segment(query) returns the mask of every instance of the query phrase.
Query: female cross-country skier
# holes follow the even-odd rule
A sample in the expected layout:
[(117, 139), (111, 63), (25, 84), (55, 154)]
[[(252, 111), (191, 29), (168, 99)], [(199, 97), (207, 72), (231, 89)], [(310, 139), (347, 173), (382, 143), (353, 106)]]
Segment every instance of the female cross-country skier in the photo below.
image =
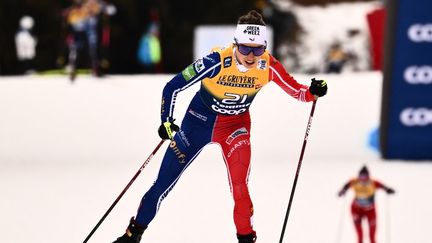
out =
[(369, 235), (371, 243), (375, 243), (376, 221), (376, 215), (375, 204), (374, 199), (376, 190), (381, 189), (385, 190), (389, 194), (393, 194), (396, 192), (391, 188), (386, 186), (380, 182), (376, 180), (370, 178), (368, 169), (364, 165), (359, 172), (359, 176), (355, 178), (348, 181), (339, 192), (340, 197), (345, 195), (346, 191), (350, 188), (354, 189), (355, 196), (353, 201), (351, 205), (351, 211), (353, 219), (354, 224), (358, 238), (358, 243), (363, 243), (362, 219), (366, 217), (369, 225)]
[[(239, 17), (234, 38), (234, 43), (224, 48), (215, 50), (211, 54), (197, 60), (186, 68), (167, 83), (163, 91), (161, 110), (161, 117), (162, 123), (158, 130), (159, 136), (163, 139), (169, 139), (170, 143), (162, 162), (156, 181), (144, 195), (139, 206), (136, 216), (132, 217), (124, 235), (118, 238), (114, 243), (136, 243), (140, 242), (142, 234), (156, 215), (162, 201), (172, 189), (184, 171), (192, 162), (205, 146), (210, 143), (217, 143), (221, 146), (228, 173), (228, 177), (234, 202), (234, 222), (239, 243), (254, 243), (257, 237), (252, 224), (253, 206), (248, 189), (248, 179), (251, 155), (250, 134), (250, 121), (249, 108), (256, 94), (271, 80), (281, 87), (285, 92), (299, 101), (309, 102), (327, 94), (327, 83), (323, 80), (313, 80), (310, 87), (298, 83), (294, 78), (290, 76), (278, 60), (267, 52), (266, 25), (261, 15), (254, 9), (245, 15)], [(200, 83), (200, 88), (191, 101), (180, 127), (174, 124), (173, 115), (177, 94), (196, 83)]]

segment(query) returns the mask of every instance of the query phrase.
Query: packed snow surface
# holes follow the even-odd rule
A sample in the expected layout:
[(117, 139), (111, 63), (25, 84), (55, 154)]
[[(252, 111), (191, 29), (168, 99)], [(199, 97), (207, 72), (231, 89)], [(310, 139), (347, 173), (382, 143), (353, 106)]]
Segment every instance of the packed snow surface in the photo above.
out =
[[(108, 76), (102, 79), (84, 76), (79, 76), (73, 85), (63, 76), (25, 76), (0, 78), (0, 223), (2, 242), (27, 243), (74, 243), (83, 241), (160, 141), (156, 132), (160, 122), (160, 103), (163, 86), (173, 75), (137, 75), (133, 76)], [(383, 161), (375, 150), (369, 147), (369, 134), (379, 126), (382, 78), (379, 72), (335, 75), (316, 75), (327, 80), (329, 87), (328, 95), (318, 101), (286, 230), (284, 242), (307, 243), (340, 243), (357, 242), (349, 213), (352, 191), (343, 198), (336, 197), (337, 192), (347, 180), (355, 176), (362, 165), (367, 164), (373, 177), (396, 189), (395, 196), (388, 196), (381, 190), (376, 195), (378, 220), (377, 239), (379, 243), (431, 243), (430, 228), (432, 197), (428, 189), (432, 182), (432, 164), (428, 162), (400, 161)], [(312, 103), (301, 103), (287, 95), (275, 83), (270, 83), (260, 92), (250, 110), (252, 119), (252, 165), (249, 184), (255, 210), (254, 226), (258, 234), (258, 243), (278, 243)], [(142, 242), (171, 243), (236, 242), (232, 211), (233, 205), (225, 167), (219, 145), (212, 144), (206, 147), (185, 173), (169, 196), (165, 199), (157, 216), (143, 236)], [(167, 143), (165, 143), (88, 242), (111, 242), (123, 233), (131, 216), (135, 215), (140, 199), (155, 179)], [(188, 103), (200, 85), (196, 85), (179, 94), (174, 118), (180, 123)], [(310, 76), (293, 74), (299, 82), (309, 84)]]

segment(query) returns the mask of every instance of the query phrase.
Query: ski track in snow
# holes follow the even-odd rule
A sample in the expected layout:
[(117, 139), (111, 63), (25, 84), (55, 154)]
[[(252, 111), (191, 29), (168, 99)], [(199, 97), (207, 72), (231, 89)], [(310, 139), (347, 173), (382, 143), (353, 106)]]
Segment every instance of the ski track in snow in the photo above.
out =
[[(29, 243), (55, 242), (70, 243), (82, 242), (131, 179), (159, 141), (156, 131), (159, 125), (160, 100), (163, 86), (173, 75), (115, 75), (100, 79), (80, 75), (73, 86), (64, 76), (40, 77), (36, 76), (0, 77), (0, 189), (2, 197), (0, 201), (0, 227), (2, 231), (2, 242)], [(368, 147), (369, 133), (379, 125), (382, 77), (378, 72), (335, 75), (315, 75), (328, 81), (329, 94), (318, 101), (286, 230), (284, 242), (307, 243), (339, 243), (356, 242), (349, 211), (352, 193), (348, 193), (345, 198), (337, 198), (336, 193), (348, 179), (355, 176), (362, 165), (367, 163), (373, 177), (395, 188), (397, 193), (392, 198), (379, 191), (376, 198), (378, 219), (377, 240), (381, 243), (428, 243), (432, 240), (429, 234), (432, 199), (426, 187), (432, 184), (432, 164), (428, 162), (396, 161), (383, 161), (377, 152)], [(255, 207), (254, 225), (258, 233), (258, 242), (269, 243), (279, 241), (292, 183), (304, 137), (311, 104), (298, 102), (285, 94), (277, 85), (271, 83), (260, 92), (251, 108), (252, 126), (252, 167), (250, 177), (250, 191)], [(232, 202), (225, 168), (218, 145), (208, 145), (184, 174), (175, 188), (165, 200), (157, 216), (143, 236), (142, 242), (156, 242), (197, 243), (236, 242), (234, 225), (232, 219)], [(111, 242), (123, 233), (131, 216), (135, 215), (141, 197), (154, 180), (167, 144), (164, 144), (88, 242)], [(175, 117), (180, 122), (190, 99), (200, 85), (196, 85), (178, 95)], [(310, 76), (293, 74), (299, 82), (309, 84)]]

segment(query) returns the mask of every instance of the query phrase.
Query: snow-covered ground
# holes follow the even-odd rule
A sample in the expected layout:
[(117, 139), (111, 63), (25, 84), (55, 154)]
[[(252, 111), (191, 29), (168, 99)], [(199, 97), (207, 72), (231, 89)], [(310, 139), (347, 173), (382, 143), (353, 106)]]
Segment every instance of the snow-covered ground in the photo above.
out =
[[(82, 242), (133, 176), (159, 141), (156, 130), (159, 125), (159, 113), (162, 88), (171, 75), (109, 76), (103, 79), (80, 76), (72, 86), (65, 77), (43, 77), (29, 76), (0, 78), (0, 217), (1, 241), (19, 243)], [(377, 192), (378, 227), (377, 238), (379, 243), (430, 243), (432, 239), (429, 233), (432, 201), (428, 188), (432, 183), (432, 164), (406, 161), (383, 161), (377, 152), (367, 146), (369, 133), (378, 126), (380, 109), (381, 73), (358, 73), (352, 74), (318, 76), (328, 80), (329, 94), (318, 101), (292, 208), (285, 235), (285, 242), (306, 243), (341, 243), (356, 242), (348, 208), (353, 193), (338, 199), (335, 194), (347, 180), (356, 175), (363, 163), (369, 166), (372, 176), (395, 188), (398, 193), (390, 198), (382, 192)], [(300, 103), (285, 94), (275, 84), (270, 84), (258, 95), (251, 109), (253, 154), (250, 187), (255, 209), (255, 228), (262, 243), (278, 242), (310, 110), (311, 104)], [(193, 163), (163, 204), (156, 218), (145, 233), (142, 242), (172, 243), (235, 242), (235, 230), (232, 220), (232, 201), (222, 156), (218, 145), (209, 145)], [(88, 242), (110, 242), (123, 233), (130, 217), (134, 215), (141, 197), (154, 180), (166, 145), (159, 151)], [(189, 100), (199, 86), (197, 85), (179, 94), (175, 118), (181, 120)], [(310, 76), (294, 75), (300, 82), (309, 83)]]

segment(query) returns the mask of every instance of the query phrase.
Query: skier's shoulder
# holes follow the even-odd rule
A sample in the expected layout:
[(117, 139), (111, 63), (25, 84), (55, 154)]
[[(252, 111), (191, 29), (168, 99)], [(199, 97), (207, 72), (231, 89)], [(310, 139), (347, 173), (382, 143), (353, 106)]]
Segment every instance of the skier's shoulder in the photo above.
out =
[(226, 44), (228, 45), (223, 45), (215, 46), (212, 48), (210, 52), (212, 53), (215, 52), (219, 53), (228, 51), (232, 51), (233, 48), (233, 44)]
[(192, 80), (198, 80), (202, 79), (206, 77), (212, 77), (219, 72), (220, 68), (220, 57), (219, 53), (215, 52), (212, 52), (207, 55), (203, 57), (197, 59), (191, 64), (186, 67), (181, 73), (186, 82), (190, 82)]
[(271, 54), (270, 52), (266, 51), (268, 55), (269, 65), (274, 67), (278, 65), (281, 65), (279, 66), (283, 67), (278, 59)]
[(199, 58), (193, 63), (195, 67), (197, 72), (206, 71), (204, 70), (212, 69), (219, 65), (220, 65), (221, 57), (221, 56), (220, 52), (212, 49), (212, 51), (206, 55), (200, 58)]
[(358, 177), (354, 177), (350, 179), (349, 179), (348, 183), (351, 185), (354, 185), (360, 182), (360, 179)]

